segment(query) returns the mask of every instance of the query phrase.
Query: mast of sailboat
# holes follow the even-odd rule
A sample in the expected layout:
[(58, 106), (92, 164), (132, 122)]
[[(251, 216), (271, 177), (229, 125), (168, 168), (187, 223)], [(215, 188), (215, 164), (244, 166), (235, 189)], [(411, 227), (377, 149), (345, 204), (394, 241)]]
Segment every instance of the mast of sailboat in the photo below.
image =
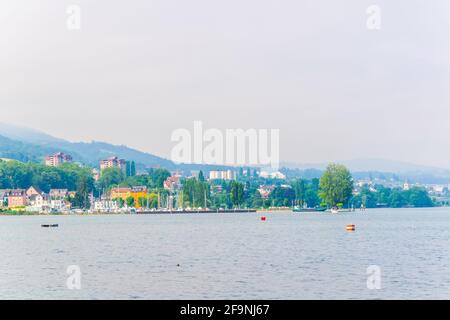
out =
[(159, 210), (161, 208), (160, 203), (160, 199), (161, 201), (160, 197), (160, 193), (158, 190), (158, 208)]

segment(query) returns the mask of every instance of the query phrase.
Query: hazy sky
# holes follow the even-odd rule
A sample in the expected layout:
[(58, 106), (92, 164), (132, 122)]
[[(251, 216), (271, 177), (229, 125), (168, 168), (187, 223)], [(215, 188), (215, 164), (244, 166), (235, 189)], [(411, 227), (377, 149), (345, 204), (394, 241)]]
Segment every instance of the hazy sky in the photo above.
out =
[[(0, 0), (0, 121), (26, 125), (72, 141), (103, 141), (127, 145), (168, 158), (173, 144), (170, 140), (171, 132), (178, 128), (193, 129), (193, 120), (201, 120), (206, 128), (280, 128), (281, 160), (297, 162), (324, 162), (342, 159), (374, 157), (401, 160), (450, 168), (450, 0), (419, 1), (311, 0), (196, 0), (122, 1)], [(81, 30), (68, 30), (66, 7), (75, 3), (81, 7)], [(381, 30), (369, 30), (366, 25), (368, 7), (373, 4), (381, 7)]]

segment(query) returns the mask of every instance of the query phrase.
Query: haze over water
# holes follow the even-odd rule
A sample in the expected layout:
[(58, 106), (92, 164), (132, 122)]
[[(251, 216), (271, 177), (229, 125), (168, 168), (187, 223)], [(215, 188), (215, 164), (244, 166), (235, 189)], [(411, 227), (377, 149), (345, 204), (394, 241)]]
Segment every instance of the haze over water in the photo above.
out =
[[(261, 214), (147, 215), (83, 216), (34, 216), (0, 217), (0, 298), (69, 299), (311, 299), (448, 299), (450, 295), (450, 209), (446, 208), (428, 209), (383, 209), (335, 215), (314, 213), (270, 213), (265, 222), (260, 220)], [(81, 290), (69, 290), (66, 285), (68, 265), (79, 265), (82, 273)], [(381, 290), (367, 289), (367, 268), (370, 264), (381, 267)], [(356, 232), (349, 233), (344, 229), (347, 223), (356, 223)], [(41, 223), (59, 223), (59, 228), (41, 228)]]

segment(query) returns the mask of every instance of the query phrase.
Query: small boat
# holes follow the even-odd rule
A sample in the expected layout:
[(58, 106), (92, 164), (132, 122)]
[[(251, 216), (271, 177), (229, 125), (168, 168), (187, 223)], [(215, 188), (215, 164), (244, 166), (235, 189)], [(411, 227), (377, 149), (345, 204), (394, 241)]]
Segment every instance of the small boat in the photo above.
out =
[(317, 211), (313, 208), (303, 208), (295, 207), (291, 210), (294, 212), (314, 212)]
[(334, 214), (335, 214), (339, 213), (339, 209), (336, 207), (334, 207), (330, 209), (330, 212)]
[(326, 207), (321, 207), (309, 208), (305, 208), (295, 207), (291, 210), (294, 212), (322, 212), (326, 210)]
[(45, 228), (52, 227), (57, 227), (60, 225), (56, 224), (41, 224), (41, 227), (47, 227)]

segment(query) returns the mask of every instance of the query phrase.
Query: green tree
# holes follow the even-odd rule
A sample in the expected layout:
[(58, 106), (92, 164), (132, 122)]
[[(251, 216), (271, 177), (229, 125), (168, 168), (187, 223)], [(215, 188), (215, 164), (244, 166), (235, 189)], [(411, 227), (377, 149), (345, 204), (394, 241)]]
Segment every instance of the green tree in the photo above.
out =
[(148, 198), (149, 208), (157, 208), (158, 206), (158, 195), (154, 193), (152, 193), (148, 195)]
[(89, 186), (88, 179), (85, 177), (81, 177), (78, 183), (78, 185), (75, 196), (74, 197), (71, 201), (72, 205), (75, 207), (80, 208), (87, 209), (90, 207)]
[(163, 186), (164, 181), (171, 175), (169, 171), (165, 169), (159, 168), (153, 169), (153, 168), (148, 171), (150, 184), (149, 182), (148, 187), (153, 188), (162, 188)]
[(300, 205), (301, 206), (305, 202), (306, 192), (306, 184), (304, 180), (302, 179), (298, 179), (293, 182), (292, 185), (293, 188), (295, 193), (295, 199), (296, 205)]
[(126, 161), (125, 168), (125, 176), (127, 177), (131, 176), (130, 171), (131, 173), (131, 163), (128, 161)]
[(377, 203), (380, 204), (384, 205), (388, 205), (390, 201), (390, 197), (392, 189), (384, 187), (385, 186), (379, 185), (375, 185), (375, 189), (377, 190), (376, 197), (377, 195)]
[(409, 205), (416, 207), (432, 207), (433, 203), (426, 190), (423, 189), (418, 187), (414, 187), (409, 190), (406, 195), (407, 199)]
[(198, 180), (193, 178), (189, 178), (184, 181), (183, 186), (182, 193), (183, 197), (182, 202), (183, 200), (183, 207), (204, 207), (206, 201), (206, 207), (210, 201), (210, 190), (208, 182), (202, 182)]
[(240, 207), (241, 205), (244, 201), (244, 186), (243, 184), (236, 181), (233, 181), (231, 184), (231, 189), (230, 196), (232, 204), (236, 207)]
[(399, 208), (405, 206), (407, 203), (402, 190), (397, 188), (396, 188), (392, 190), (389, 199), (389, 206), (395, 208)]
[(252, 201), (252, 207), (255, 208), (261, 208), (263, 205), (263, 200), (259, 191), (257, 190), (256, 190), (253, 196)]
[(130, 176), (136, 176), (136, 166), (134, 161), (132, 161), (130, 167)]
[(49, 192), (50, 189), (67, 189), (72, 191), (77, 189), (79, 179), (84, 176), (87, 180), (89, 191), (93, 190), (93, 181), (90, 168), (80, 166), (76, 164), (64, 164), (57, 167), (50, 167), (42, 164), (30, 163), (23, 163), (16, 161), (0, 161), (0, 189), (13, 189), (18, 188), (25, 189), (31, 186), (35, 186), (45, 192)]
[(377, 197), (377, 192), (371, 191), (368, 186), (364, 186), (359, 193), (353, 200), (354, 204), (357, 208), (362, 206), (366, 208), (375, 208), (377, 204), (377, 200), (378, 196)]
[(229, 209), (233, 207), (233, 206), (230, 199), (230, 194), (226, 192), (221, 192), (217, 193), (214, 193), (212, 196), (212, 207), (215, 208), (227, 208)]
[(147, 207), (147, 198), (145, 197), (139, 197), (138, 202), (139, 202), (139, 206), (142, 207)]
[(292, 205), (295, 199), (295, 192), (293, 188), (282, 186), (277, 186), (270, 194), (269, 199), (270, 199), (273, 206), (278, 207), (287, 207)]
[(335, 206), (340, 203), (347, 204), (352, 194), (353, 186), (353, 179), (349, 171), (345, 166), (337, 164), (330, 164), (327, 168), (324, 173), (320, 179), (319, 188), (319, 196), (327, 205), (331, 206)]
[(205, 180), (204, 175), (202, 170), (199, 171), (198, 179), (200, 182), (204, 182)]
[(133, 207), (135, 205), (135, 201), (134, 197), (130, 196), (126, 198), (126, 203), (128, 207)]
[(116, 198), (112, 200), (115, 201), (116, 201), (119, 207), (120, 208), (124, 207), (125, 201), (121, 198)]
[(103, 170), (102, 170), (100, 179), (98, 181), (98, 186), (100, 190), (105, 190), (118, 185), (124, 181), (125, 177), (121, 169), (117, 168), (107, 168)]
[(305, 198), (304, 200), (308, 207), (312, 208), (317, 207), (321, 204), (321, 200), (318, 193), (319, 193), (319, 179), (315, 178), (314, 178), (306, 185)]
[(125, 177), (132, 177), (136, 176), (136, 166), (134, 161), (126, 161), (125, 173)]

